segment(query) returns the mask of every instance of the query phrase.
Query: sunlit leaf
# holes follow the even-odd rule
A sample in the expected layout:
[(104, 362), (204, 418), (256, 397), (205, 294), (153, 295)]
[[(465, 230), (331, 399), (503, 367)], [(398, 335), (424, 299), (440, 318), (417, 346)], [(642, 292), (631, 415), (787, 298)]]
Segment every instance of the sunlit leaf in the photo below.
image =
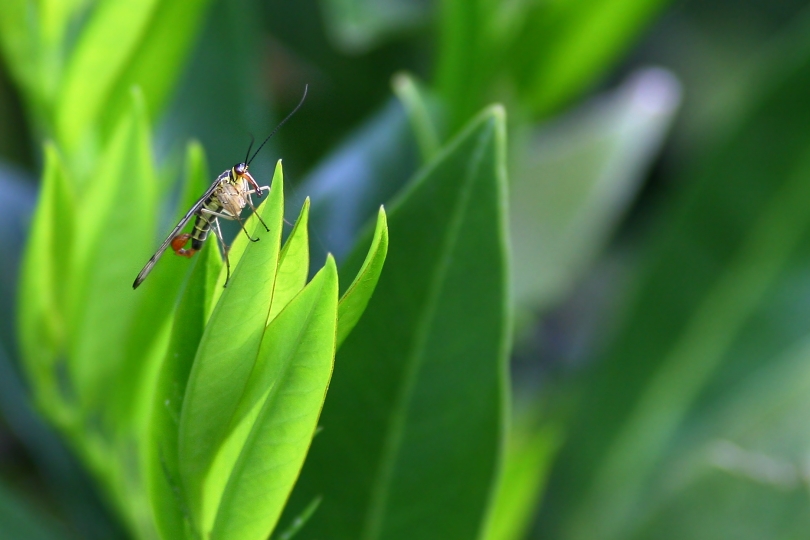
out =
[(268, 325), (299, 291), (305, 286), (309, 273), (309, 251), (308, 220), (310, 203), (307, 197), (294, 227), (286, 241), (280, 254), (276, 281), (270, 313), (268, 317)]
[(108, 385), (121, 365), (124, 354), (121, 344), (127, 335), (138, 300), (131, 287), (132, 279), (154, 248), (154, 210), (156, 206), (156, 181), (149, 141), (149, 130), (140, 96), (135, 94), (133, 110), (122, 119), (91, 181), (85, 186), (82, 199), (83, 207), (94, 209), (76, 221), (75, 250), (70, 273), (72, 280), (69, 307), (71, 337), (69, 361), (70, 378), (79, 399), (87, 406), (97, 406), (100, 402), (111, 398)]
[(159, 4), (159, 0), (122, 0), (100, 2), (92, 12), (68, 61), (55, 114), (55, 129), (58, 141), (65, 146), (68, 152), (73, 151), (82, 138), (87, 136), (89, 130), (96, 127), (98, 118), (118, 78), (137, 49), (153, 15)]
[(235, 268), (230, 281), (218, 300), (201, 340), (184, 397), (179, 434), (180, 475), (189, 504), (189, 509), (198, 529), (215, 508), (203, 509), (203, 484), (220, 445), (227, 435), (232, 415), (236, 408), (249, 378), (258, 352), (268, 315), (276, 276), (283, 216), (283, 180), (279, 166), (267, 200), (257, 209), (270, 229), (267, 233), (259, 224), (250, 231), (253, 236), (259, 235), (259, 241), (249, 243)]
[(41, 406), (55, 416), (67, 413), (56, 405), (63, 402), (67, 396), (60, 395), (57, 379), (56, 364), (63, 361), (68, 339), (68, 329), (65, 280), (72, 257), (71, 248), (75, 201), (61, 158), (53, 145), (49, 144), (45, 146), (45, 168), (38, 205), (34, 214), (27, 246), (22, 265), (18, 305), (19, 341), (24, 362), (35, 391), (35, 395)]
[(376, 225), (369, 249), (365, 260), (354, 280), (344, 293), (340, 300), (338, 314), (337, 345), (338, 349), (360, 319), (377, 285), (384, 264), (388, 249), (388, 233), (386, 216), (383, 206), (379, 211)]
[(178, 435), (182, 405), (189, 376), (199, 343), (203, 335), (214, 287), (222, 265), (217, 246), (212, 242), (208, 242), (198, 256), (192, 273), (183, 293), (175, 316), (168, 347), (159, 372), (147, 430), (148, 441), (145, 446), (147, 486), (150, 501), (158, 529), (164, 538), (182, 539), (191, 528), (192, 521), (181, 483), (178, 452)]
[(315, 431), (331, 375), (334, 356), (338, 292), (337, 272), (334, 261), (330, 256), (325, 266), (306, 287), (268, 326), (250, 379), (244, 391), (240, 407), (247, 415), (235, 414), (235, 422), (247, 423), (248, 434), (240, 446), (233, 466), (223, 470), (212, 469), (210, 481), (217, 482), (217, 476), (227, 480), (222, 493), (210, 537), (264, 540), (274, 528), (299, 472)]

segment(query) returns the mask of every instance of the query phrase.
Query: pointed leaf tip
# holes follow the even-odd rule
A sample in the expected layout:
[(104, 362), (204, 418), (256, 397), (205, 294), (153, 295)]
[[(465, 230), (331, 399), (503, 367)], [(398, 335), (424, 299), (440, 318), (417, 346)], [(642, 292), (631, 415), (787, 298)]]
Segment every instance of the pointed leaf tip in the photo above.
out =
[(384, 207), (380, 206), (378, 213), (377, 222), (366, 258), (353, 281), (340, 300), (338, 315), (338, 324), (337, 345), (338, 349), (348, 336), (361, 317), (377, 285), (388, 252), (388, 235), (387, 218)]

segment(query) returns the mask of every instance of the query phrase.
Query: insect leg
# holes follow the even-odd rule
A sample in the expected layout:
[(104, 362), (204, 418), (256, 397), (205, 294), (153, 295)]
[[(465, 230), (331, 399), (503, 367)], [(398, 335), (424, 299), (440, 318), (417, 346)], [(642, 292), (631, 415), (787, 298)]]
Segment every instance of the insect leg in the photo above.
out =
[(255, 242), (259, 240), (258, 238), (252, 238), (245, 228), (242, 220), (238, 216), (234, 216), (229, 214), (220, 213), (211, 211), (205, 208), (201, 208), (200, 211), (201, 213), (212, 216), (216, 218), (221, 218), (231, 220), (236, 220), (239, 224), (246, 235), (250, 241)]
[(263, 220), (261, 216), (257, 213), (251, 197), (251, 193), (250, 190), (247, 194), (247, 203), (253, 213), (259, 220), (262, 225), (263, 225), (267, 232), (269, 232), (269, 228)]
[(226, 279), (223, 287), (226, 287), (230, 277), (230, 267), (228, 254), (229, 248), (225, 243), (223, 237), (218, 219), (215, 217), (213, 221), (213, 227), (216, 235), (220, 244), (223, 257), (225, 261), (226, 267)]

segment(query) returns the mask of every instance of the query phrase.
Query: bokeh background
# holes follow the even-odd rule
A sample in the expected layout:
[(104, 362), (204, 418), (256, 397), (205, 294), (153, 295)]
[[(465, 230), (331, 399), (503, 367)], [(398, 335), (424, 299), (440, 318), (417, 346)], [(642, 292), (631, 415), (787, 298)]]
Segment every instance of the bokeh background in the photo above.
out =
[[(269, 178), (275, 160), (283, 156), (291, 208), (312, 195), (316, 262), (330, 250), (340, 259), (379, 204), (388, 201), (435, 151), (485, 105), (501, 101), (507, 110), (514, 305), (513, 421), (505, 486), (515, 495), (498, 501), (519, 516), (492, 538), (626, 539), (805, 538), (810, 527), (810, 101), (810, 6), (800, 0), (569, 0), (381, 0), (211, 1), (159, 16), (177, 17), (188, 39), (166, 58), (165, 73), (139, 73), (130, 82), (160, 80), (157, 103), (147, 103), (155, 130), (155, 154), (168, 183), (179, 175), (185, 143), (195, 137), (205, 147), (212, 169), (222, 170), (241, 160), (252, 134), (261, 139), (298, 101), (308, 82), (307, 103), (258, 156), (251, 169)], [(0, 10), (0, 207), (0, 528), (22, 516), (29, 538), (125, 538), (125, 534), (63, 442), (32, 409), (18, 361), (13, 315), (19, 263), (41, 174), (43, 141), (63, 137), (48, 113), (48, 99), (59, 102), (65, 63), (103, 0), (63, 2), (64, 33), (35, 51), (13, 50), (11, 37), (56, 2), (14, 0)], [(33, 79), (57, 81), (46, 92), (34, 93)], [(81, 167), (83, 149), (71, 158)]]

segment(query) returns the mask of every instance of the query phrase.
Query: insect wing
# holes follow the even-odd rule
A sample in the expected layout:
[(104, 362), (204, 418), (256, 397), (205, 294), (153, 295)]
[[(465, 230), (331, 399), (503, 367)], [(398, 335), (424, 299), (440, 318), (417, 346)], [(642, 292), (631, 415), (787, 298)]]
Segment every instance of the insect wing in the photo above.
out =
[(224, 171), (202, 196), (180, 220), (138, 275), (133, 283), (133, 289), (136, 289), (146, 278), (158, 260), (166, 250), (171, 242), (201, 208), (206, 200), (213, 194), (220, 185), (222, 179), (228, 175), (229, 171)]

